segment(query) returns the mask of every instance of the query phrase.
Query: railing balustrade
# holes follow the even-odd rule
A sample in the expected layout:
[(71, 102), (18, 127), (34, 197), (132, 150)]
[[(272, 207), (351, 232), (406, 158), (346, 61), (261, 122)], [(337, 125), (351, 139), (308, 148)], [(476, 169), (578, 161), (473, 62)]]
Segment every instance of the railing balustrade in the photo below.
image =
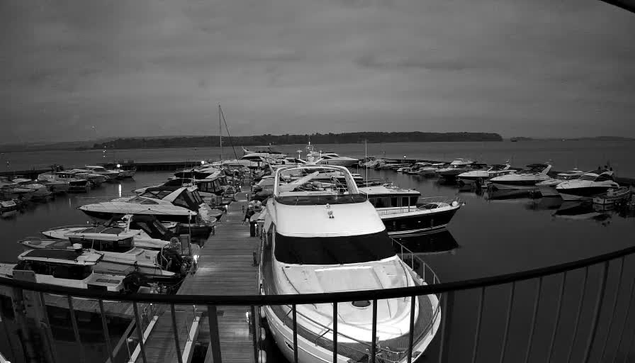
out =
[[(215, 362), (222, 362), (226, 358), (219, 338), (222, 315), (217, 313), (227, 307), (244, 307), (245, 312), (250, 312), (249, 332), (254, 348), (254, 361), (263, 355), (261, 307), (269, 305), (289, 306), (289, 325), (295, 327), (289, 343), (293, 360), (301, 359), (305, 345), (299, 332), (301, 322), (308, 321), (299, 307), (305, 304), (331, 304), (333, 315), (337, 318), (341, 303), (367, 300), (372, 302), (372, 341), (377, 341), (377, 300), (411, 297), (410, 311), (414, 312), (416, 297), (433, 294), (439, 296), (439, 307), (434, 314), (441, 314), (441, 324), (425, 355), (439, 362), (551, 362), (610, 362), (628, 360), (634, 339), (635, 327), (631, 310), (635, 293), (635, 268), (631, 268), (630, 257), (635, 251), (633, 247), (573, 262), (526, 271), (463, 281), (441, 283), (430, 267), (413, 252), (402, 246), (397, 246), (401, 258), (426, 281), (425, 285), (373, 291), (356, 291), (325, 294), (231, 296), (134, 294), (122, 295), (116, 293), (42, 285), (33, 282), (0, 278), (0, 285), (12, 289), (29, 301), (30, 296), (39, 296), (42, 302), (46, 294), (65, 295), (68, 303), (77, 359), (86, 361), (85, 340), (80, 331), (76, 310), (77, 302), (93, 298), (101, 313), (98, 322), (106, 349), (102, 361), (119, 362), (121, 349), (114, 349), (104, 302), (132, 303), (134, 322), (138, 328), (125, 333), (135, 340), (138, 362), (149, 362), (146, 348), (153, 317), (163, 311), (171, 312), (172, 340), (179, 363), (183, 363), (183, 334), (187, 334), (190, 348), (194, 345), (187, 327), (179, 326), (176, 318), (177, 306), (188, 306), (194, 316), (203, 312), (207, 330), (205, 336)], [(335, 361), (341, 352), (341, 339), (356, 339), (342, 334), (340, 321), (334, 319), (333, 325), (326, 326), (321, 339), (330, 338), (333, 344), (329, 358)], [(49, 356), (45, 361), (60, 361), (58, 348), (44, 344), (41, 349), (23, 349), (25, 360)], [(390, 353), (385, 347), (367, 344), (369, 362), (390, 362)], [(40, 304), (36, 314), (36, 328), (50, 326), (46, 304)], [(415, 338), (411, 332), (402, 362), (416, 361), (419, 356), (411, 349)], [(33, 308), (16, 300), (16, 313), (28, 319), (34, 317)], [(410, 332), (414, 331), (414, 314), (410, 314)], [(34, 341), (22, 341), (22, 345), (34, 344)], [(424, 334), (432, 332), (429, 326)]]

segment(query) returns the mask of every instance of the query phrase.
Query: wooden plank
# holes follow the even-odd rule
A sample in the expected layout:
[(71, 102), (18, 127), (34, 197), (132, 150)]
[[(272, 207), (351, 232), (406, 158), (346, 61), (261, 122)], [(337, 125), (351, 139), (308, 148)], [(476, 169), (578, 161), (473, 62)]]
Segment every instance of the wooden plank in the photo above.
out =
[[(196, 274), (186, 276), (177, 294), (210, 295), (252, 295), (258, 293), (257, 273), (259, 268), (253, 265), (254, 254), (258, 249), (260, 239), (250, 236), (248, 224), (242, 224), (243, 213), (242, 208), (247, 205), (246, 193), (239, 193), (237, 197), (238, 201), (230, 205), (227, 213), (216, 227), (216, 233), (207, 240), (200, 252)], [(252, 338), (246, 317), (249, 307), (226, 307), (218, 306), (217, 313), (223, 362), (254, 363)], [(147, 341), (145, 347), (148, 360), (154, 362), (177, 362), (171, 313), (168, 309), (160, 318)], [(191, 325), (194, 318), (194, 313), (177, 312), (176, 318), (181, 347), (185, 347), (186, 331)], [(204, 317), (199, 321), (200, 327), (198, 341), (207, 345), (210, 340), (210, 335), (208, 319)], [(209, 352), (205, 360), (210, 360), (211, 352)], [(186, 309), (184, 306), (177, 309)], [(183, 326), (184, 332), (180, 332)]]

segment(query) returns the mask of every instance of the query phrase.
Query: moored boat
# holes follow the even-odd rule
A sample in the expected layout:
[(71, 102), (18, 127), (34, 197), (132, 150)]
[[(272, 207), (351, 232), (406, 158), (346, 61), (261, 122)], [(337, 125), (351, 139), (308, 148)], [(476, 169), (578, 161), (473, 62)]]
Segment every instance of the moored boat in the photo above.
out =
[[(427, 284), (408, 265), (397, 256), (384, 226), (375, 209), (368, 201), (366, 195), (360, 193), (354, 180), (344, 167), (318, 166), (278, 169), (275, 176), (274, 194), (266, 206), (260, 276), (262, 294), (284, 294), (329, 293), (353, 290), (377, 290)], [(264, 313), (275, 342), (288, 360), (293, 361), (292, 343), (297, 336), (297, 356), (300, 363), (333, 361), (333, 321), (337, 318), (337, 362), (361, 362), (367, 360), (371, 345), (376, 344), (378, 361), (407, 362), (410, 346), (413, 360), (422, 355), (438, 330), (442, 318), (437, 295), (420, 296), (370, 301), (357, 301), (338, 304), (338, 314), (334, 317), (332, 304), (297, 305), (296, 336), (293, 321), (290, 317), (293, 307), (285, 305), (265, 306)], [(312, 180), (323, 172), (329, 173), (344, 172), (345, 182), (319, 182)], [(287, 178), (297, 171), (305, 176)], [(411, 331), (411, 311), (414, 307), (413, 326)], [(374, 328), (378, 341), (372, 341)], [(377, 311), (375, 326), (372, 311)]]
[(564, 201), (569, 201), (592, 200), (593, 197), (604, 193), (611, 189), (616, 189), (621, 186), (613, 180), (613, 171), (606, 171), (599, 174), (593, 173), (585, 173), (577, 179), (564, 182), (557, 185), (556, 189)]
[(528, 164), (526, 170), (495, 177), (490, 180), (491, 185), (500, 190), (510, 189), (513, 190), (525, 190), (529, 191), (533, 190), (537, 190), (536, 184), (549, 179), (548, 173), (551, 169), (551, 164)]
[(457, 200), (445, 197), (420, 198), (421, 194), (418, 190), (400, 188), (393, 185), (379, 185), (359, 188), (360, 192), (366, 194), (370, 202), (376, 209), (390, 236), (400, 236), (423, 233), (445, 228), (463, 204)]
[(593, 203), (600, 205), (612, 205), (619, 201), (628, 200), (631, 196), (631, 191), (630, 187), (618, 187), (620, 188), (609, 189), (606, 193), (598, 195), (593, 198)]
[(112, 274), (97, 271), (97, 265), (102, 262), (103, 254), (83, 250), (79, 248), (75, 250), (44, 249), (28, 250), (19, 255), (17, 264), (0, 263), (0, 276), (18, 279), (28, 278), (27, 275), (33, 275), (36, 283), (77, 288), (90, 289), (124, 293), (136, 291), (139, 287), (131, 278), (134, 273), (133, 268), (121, 274)]

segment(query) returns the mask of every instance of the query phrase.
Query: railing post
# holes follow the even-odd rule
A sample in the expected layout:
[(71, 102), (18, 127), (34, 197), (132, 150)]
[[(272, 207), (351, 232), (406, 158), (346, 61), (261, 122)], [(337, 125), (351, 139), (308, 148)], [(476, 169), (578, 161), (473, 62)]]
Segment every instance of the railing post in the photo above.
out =
[(71, 296), (67, 294), (68, 308), (69, 306), (70, 317), (75, 338), (76, 342), (79, 346), (80, 358), (82, 362), (86, 362), (86, 357), (83, 345), (82, 345), (77, 322)]
[(222, 363), (222, 359), (220, 342), (218, 322), (217, 309), (215, 305), (207, 305), (209, 327), (210, 339), (210, 346), (211, 344), (213, 363)]
[(253, 305), (250, 306), (251, 318), (252, 341), (254, 353), (255, 363), (258, 363), (258, 352), (259, 348), (258, 346), (258, 342), (260, 335), (260, 327), (259, 316), (256, 312), (257, 308)]
[(371, 346), (371, 354), (370, 361), (371, 363), (375, 363), (376, 361), (376, 352), (377, 330), (377, 304), (378, 300), (374, 299), (372, 303), (372, 336), (370, 344)]
[(586, 267), (584, 276), (582, 284), (582, 288), (581, 295), (577, 308), (575, 323), (574, 328), (572, 334), (572, 340), (571, 345), (569, 349), (566, 362), (570, 362), (574, 347), (578, 329), (584, 300), (586, 293), (586, 289), (588, 277), (589, 269), (590, 268)]
[(561, 282), (559, 296), (557, 302), (557, 306), (555, 319), (555, 323), (548, 349), (548, 354), (546, 362), (549, 363), (551, 360), (553, 351), (553, 347), (556, 339), (560, 321), (561, 310), (562, 306), (562, 301), (564, 294), (567, 276), (567, 272), (565, 272)]
[(338, 345), (338, 337), (337, 339), (338, 331), (338, 303), (334, 301), (333, 306), (333, 359), (333, 363), (337, 363)]
[[(619, 336), (620, 338), (617, 347), (618, 352), (619, 350), (620, 345), (621, 346), (624, 335), (624, 330), (628, 321), (630, 314), (631, 307), (634, 293), (635, 291), (634, 286), (635, 288), (635, 280), (631, 283), (629, 295), (629, 299), (627, 300), (626, 315), (624, 321), (624, 323), (621, 328)], [(612, 363), (614, 363), (617, 357), (617, 351), (611, 362)], [(630, 344), (629, 347), (627, 351), (628, 353), (630, 350)]]
[(175, 347), (179, 363), (183, 363), (182, 360), (182, 355), (180, 347), (179, 337), (176, 318), (176, 313), (174, 304), (170, 304), (171, 318), (172, 322), (172, 328), (174, 337)]
[(472, 363), (475, 363), (476, 361), (480, 336), (480, 327), (482, 318), (484, 303), (485, 287), (480, 287), (480, 293), (478, 309), (478, 313), (476, 325), (474, 343), (472, 357)]
[(593, 314), (593, 318), (590, 330), (590, 334), (585, 348), (582, 362), (587, 363), (590, 357), (591, 348), (595, 340), (596, 333), (601, 311), (606, 285), (606, 283), (610, 262), (606, 261), (601, 271), (600, 280), (600, 285)]
[(625, 257), (621, 257), (620, 270), (613, 303), (611, 311), (612, 313), (610, 318), (606, 336), (603, 343), (600, 357), (601, 357), (600, 361), (604, 361), (605, 350), (609, 337), (615, 316), (615, 313), (619, 296), (619, 292), (620, 292), (623, 274), (624, 271)]
[(502, 344), (502, 348), (499, 363), (503, 363), (505, 358), (506, 348), (507, 343), (512, 311), (514, 298), (516, 283), (512, 282), (510, 294), (507, 307), (507, 313), (506, 317), (504, 334)]
[(139, 346), (142, 359), (143, 363), (147, 363), (147, 360), (145, 352), (145, 344), (143, 340), (143, 334), (144, 336), (143, 327), (141, 321), (139, 317), (139, 314), (137, 302), (133, 302), (133, 307), (135, 318), (137, 334), (139, 341)]
[(294, 359), (294, 363), (298, 363), (298, 343), (297, 322), (297, 305), (293, 303), (292, 308), (293, 330), (293, 343)]
[(104, 308), (103, 300), (99, 299), (98, 302), (99, 302), (99, 306), (102, 325), (102, 327), (106, 344), (106, 349), (108, 350), (109, 358), (111, 363), (114, 363), (113, 349), (111, 341), (107, 322), (106, 317), (106, 312)]
[[(410, 297), (411, 301), (409, 323), (409, 336), (408, 353), (408, 357), (407, 362), (410, 363), (412, 362), (412, 356), (414, 336), (414, 325), (415, 319), (414, 319), (416, 303), (416, 299), (418, 299), (418, 296), (412, 296)], [(432, 326), (435, 325), (433, 321)]]
[(441, 328), (441, 338), (439, 350), (439, 354), (438, 363), (442, 363), (444, 362), (443, 358), (445, 357), (447, 362), (449, 351), (449, 341), (451, 334), (452, 319), (452, 315), (451, 311), (454, 305), (454, 291), (448, 291), (443, 298), (443, 306), (441, 316), (445, 315), (445, 318), (442, 317)]

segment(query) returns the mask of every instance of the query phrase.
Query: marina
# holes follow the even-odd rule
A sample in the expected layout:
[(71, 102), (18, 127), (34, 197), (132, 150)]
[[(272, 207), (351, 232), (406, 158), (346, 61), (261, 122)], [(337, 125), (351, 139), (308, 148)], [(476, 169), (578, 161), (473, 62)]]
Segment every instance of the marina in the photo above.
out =
[[(441, 282), (458, 281), (472, 277), (500, 275), (582, 258), (589, 254), (612, 250), (629, 244), (618, 237), (632, 228), (634, 220), (628, 210), (628, 199), (618, 194), (606, 197), (610, 206), (592, 201), (573, 205), (558, 198), (523, 194), (519, 198), (491, 199), (487, 190), (481, 192), (474, 184), (468, 188), (439, 179), (397, 172), (393, 169), (376, 169), (353, 167), (356, 183), (369, 193), (367, 197), (376, 208), (378, 217), (384, 213), (372, 193), (381, 198), (392, 190), (408, 197), (394, 206), (406, 215), (433, 200), (445, 200), (450, 208), (456, 202), (455, 214), (437, 228), (426, 228), (410, 233), (392, 235), (399, 241), (394, 250), (406, 261), (416, 261), (408, 256), (423, 258)], [(104, 311), (121, 327), (112, 329), (122, 335), (112, 341), (119, 341), (115, 356), (141, 362), (144, 354), (147, 362), (192, 361), (211, 361), (214, 354), (220, 354), (221, 361), (256, 362), (263, 354), (274, 360), (294, 358), (282, 353), (286, 346), (258, 343), (261, 338), (252, 332), (264, 330), (265, 337), (271, 336), (267, 327), (261, 328), (262, 321), (252, 318), (261, 311), (256, 307), (243, 306), (169, 305), (155, 304), (153, 308), (139, 304), (143, 312), (139, 320), (144, 341), (143, 348), (138, 343), (133, 304), (112, 304), (104, 302)], [(249, 223), (244, 223), (244, 213), (252, 206), (251, 177), (242, 181), (241, 191), (234, 193), (214, 227), (214, 232), (197, 241), (201, 247), (197, 252), (197, 268), (183, 280), (175, 296), (221, 296), (229, 293), (234, 296), (253, 296), (259, 293), (258, 273), (261, 263), (260, 251), (266, 219), (254, 213)], [(136, 195), (146, 190), (141, 187), (159, 184), (175, 172), (142, 172), (136, 173), (133, 179), (107, 183), (84, 194), (59, 195), (45, 202), (33, 203), (13, 217), (1, 220), (4, 226), (15, 225), (11, 230), (16, 241), (34, 234), (28, 220), (44, 214), (57, 216), (39, 227), (41, 231), (60, 225), (77, 223), (86, 218), (78, 207), (83, 205)], [(100, 304), (79, 299), (72, 303), (82, 328), (90, 321), (99, 321)], [(567, 253), (543, 255), (539, 260), (524, 259), (519, 255), (508, 255), (506, 243), (513, 243), (516, 250), (534, 254), (549, 250), (554, 237)], [(44, 299), (50, 316), (68, 309), (68, 300), (51, 296)], [(590, 245), (594, 235), (602, 241), (613, 240), (611, 245)], [(491, 224), (494, 219), (499, 224), (512, 224), (514, 228), (497, 228)], [(577, 239), (562, 239), (548, 234), (577, 236)], [(489, 251), (487, 259), (496, 263), (482, 263), (483, 251)], [(429, 354), (437, 354), (438, 344), (432, 344)], [(331, 179), (318, 177), (314, 179), (323, 185)], [(47, 204), (55, 210), (54, 214), (47, 214)], [(18, 253), (20, 245), (8, 246)], [(312, 186), (304, 192), (315, 193)], [(374, 181), (374, 187), (362, 180)], [(458, 270), (450, 267), (457, 264), (462, 267)], [(210, 311), (215, 315), (217, 319), (210, 319)], [(9, 290), (2, 295), (12, 296)], [(175, 325), (180, 333), (174, 334)], [(424, 206), (425, 211), (435, 211)], [(545, 229), (545, 223), (553, 224)], [(102, 351), (100, 359), (106, 359)]]

